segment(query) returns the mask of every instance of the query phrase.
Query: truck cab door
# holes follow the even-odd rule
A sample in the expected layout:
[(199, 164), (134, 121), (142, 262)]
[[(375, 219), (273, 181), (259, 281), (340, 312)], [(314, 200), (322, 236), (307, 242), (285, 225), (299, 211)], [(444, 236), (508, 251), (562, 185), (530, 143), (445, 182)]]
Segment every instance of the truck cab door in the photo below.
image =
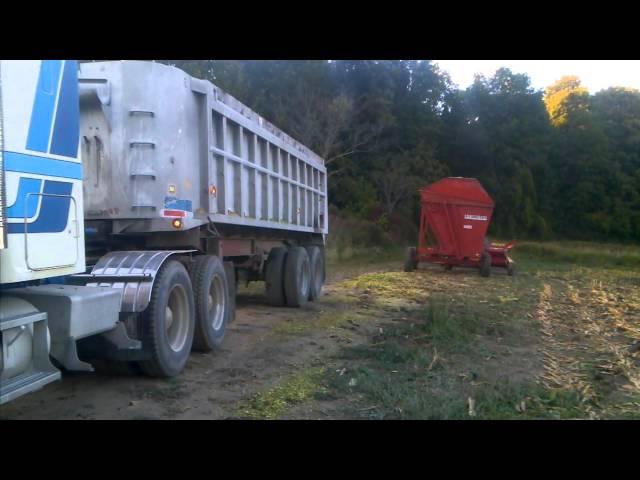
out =
[(78, 261), (80, 235), (78, 217), (78, 208), (76, 200), (72, 195), (73, 183), (61, 181), (46, 180), (42, 193), (29, 193), (39, 197), (39, 213), (34, 222), (25, 224), (25, 254), (27, 267), (31, 270), (41, 270), (71, 266)]

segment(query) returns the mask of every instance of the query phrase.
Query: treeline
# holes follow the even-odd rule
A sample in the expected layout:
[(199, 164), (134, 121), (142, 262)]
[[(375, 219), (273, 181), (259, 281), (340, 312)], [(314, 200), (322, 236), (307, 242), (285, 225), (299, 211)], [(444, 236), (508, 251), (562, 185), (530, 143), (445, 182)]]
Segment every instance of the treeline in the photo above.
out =
[(330, 202), (343, 213), (371, 222), (400, 239), (415, 234), (418, 216), (418, 187), (447, 176), (477, 177), (497, 203), (491, 233), (502, 238), (562, 238), (640, 242), (640, 91), (627, 88), (610, 88), (590, 96), (576, 77), (565, 77), (543, 91), (532, 89), (528, 76), (501, 69), (489, 78), (479, 76), (467, 90), (454, 89), (448, 75), (430, 61), (167, 61), (197, 77), (209, 79), (325, 158), (329, 174)]

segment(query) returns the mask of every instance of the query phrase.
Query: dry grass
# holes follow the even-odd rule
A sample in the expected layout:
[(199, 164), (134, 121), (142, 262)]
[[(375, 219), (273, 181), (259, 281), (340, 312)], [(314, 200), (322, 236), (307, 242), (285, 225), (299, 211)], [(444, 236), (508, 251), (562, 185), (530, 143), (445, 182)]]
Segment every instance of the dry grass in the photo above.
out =
[(335, 265), (333, 275), (350, 277), (330, 285), (330, 296), (323, 299), (326, 307), (314, 317), (278, 325), (277, 334), (302, 335), (352, 323), (363, 328), (365, 342), (339, 347), (335, 356), (326, 359), (326, 369), (311, 381), (295, 376), (282, 382), (283, 386), (254, 398), (244, 414), (258, 418), (280, 418), (302, 404), (318, 402), (318, 391), (323, 392), (325, 406), (337, 418), (410, 419), (451, 419), (640, 418), (640, 280), (636, 269), (631, 269), (637, 250), (626, 246), (619, 255), (611, 246), (564, 244), (525, 244), (515, 256), (520, 266), (515, 277), (497, 274), (485, 279), (474, 270), (430, 268), (408, 273), (400, 271), (402, 259), (372, 269), (372, 265), (346, 262)]
[(342, 360), (351, 363), (354, 385), (344, 384), (350, 379), (333, 377), (333, 386), (343, 394), (363, 399), (358, 405), (375, 405), (363, 412), (353, 408), (346, 414), (375, 418), (639, 418), (640, 413), (640, 280), (633, 266), (639, 249), (625, 247), (562, 243), (527, 246), (519, 252), (520, 272), (515, 278), (495, 275), (488, 279), (479, 277), (475, 271), (444, 272), (434, 269), (410, 273), (384, 272), (362, 275), (349, 282), (348, 286), (370, 297), (372, 306), (382, 308), (394, 302), (410, 309), (409, 324), (388, 324), (369, 346), (348, 347)]

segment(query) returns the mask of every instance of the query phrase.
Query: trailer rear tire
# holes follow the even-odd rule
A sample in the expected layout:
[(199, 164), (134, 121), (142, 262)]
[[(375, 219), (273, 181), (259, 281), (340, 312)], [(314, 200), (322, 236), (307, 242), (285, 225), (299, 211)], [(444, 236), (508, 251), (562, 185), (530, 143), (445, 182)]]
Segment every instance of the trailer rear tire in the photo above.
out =
[(175, 260), (168, 260), (161, 268), (154, 282), (149, 305), (143, 314), (144, 324), (142, 346), (151, 353), (151, 359), (138, 362), (144, 374), (155, 377), (172, 377), (178, 375), (184, 368), (188, 360), (192, 345), (195, 327), (195, 310), (191, 280), (183, 264)]
[(311, 270), (310, 271), (310, 286), (308, 299), (311, 301), (317, 300), (321, 295), (322, 287), (324, 283), (324, 259), (320, 248), (316, 246), (307, 246), (306, 248), (309, 258)]
[(265, 275), (265, 284), (267, 300), (270, 305), (277, 306), (285, 306), (284, 280), (285, 268), (285, 261), (288, 254), (286, 247), (273, 247), (270, 251), (267, 261)]
[(407, 250), (404, 267), (404, 272), (410, 272), (416, 270), (417, 266), (416, 255), (416, 247), (409, 247)]
[(195, 258), (191, 274), (195, 301), (196, 319), (192, 350), (203, 352), (209, 352), (218, 348), (222, 345), (230, 315), (229, 302), (229, 291), (228, 282), (223, 263), (219, 257), (210, 255), (204, 255)]
[(228, 305), (229, 313), (228, 322), (232, 322), (235, 320), (236, 312), (237, 279), (235, 269), (234, 263), (230, 261), (224, 262), (225, 274), (226, 274), (229, 296), (229, 301)]
[(480, 275), (483, 277), (488, 277), (490, 276), (491, 268), (491, 255), (486, 252), (482, 254), (480, 268)]
[(311, 281), (311, 267), (307, 250), (303, 247), (293, 247), (288, 252), (285, 264), (284, 286), (286, 302), (289, 307), (300, 307), (306, 304), (308, 300)]

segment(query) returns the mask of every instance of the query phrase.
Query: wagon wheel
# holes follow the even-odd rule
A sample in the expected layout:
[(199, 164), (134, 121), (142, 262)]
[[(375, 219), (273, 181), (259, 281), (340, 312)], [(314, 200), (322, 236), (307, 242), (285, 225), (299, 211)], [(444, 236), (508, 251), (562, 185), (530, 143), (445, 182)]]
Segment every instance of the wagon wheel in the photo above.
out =
[(507, 265), (507, 273), (509, 276), (513, 276), (515, 272), (515, 262), (509, 259)]
[(416, 247), (409, 247), (406, 254), (404, 268), (404, 272), (410, 272), (416, 270), (418, 262), (417, 259)]
[(490, 276), (491, 268), (491, 257), (489, 253), (487, 252), (483, 252), (480, 262), (480, 272), (481, 276), (485, 277), (489, 277)]

